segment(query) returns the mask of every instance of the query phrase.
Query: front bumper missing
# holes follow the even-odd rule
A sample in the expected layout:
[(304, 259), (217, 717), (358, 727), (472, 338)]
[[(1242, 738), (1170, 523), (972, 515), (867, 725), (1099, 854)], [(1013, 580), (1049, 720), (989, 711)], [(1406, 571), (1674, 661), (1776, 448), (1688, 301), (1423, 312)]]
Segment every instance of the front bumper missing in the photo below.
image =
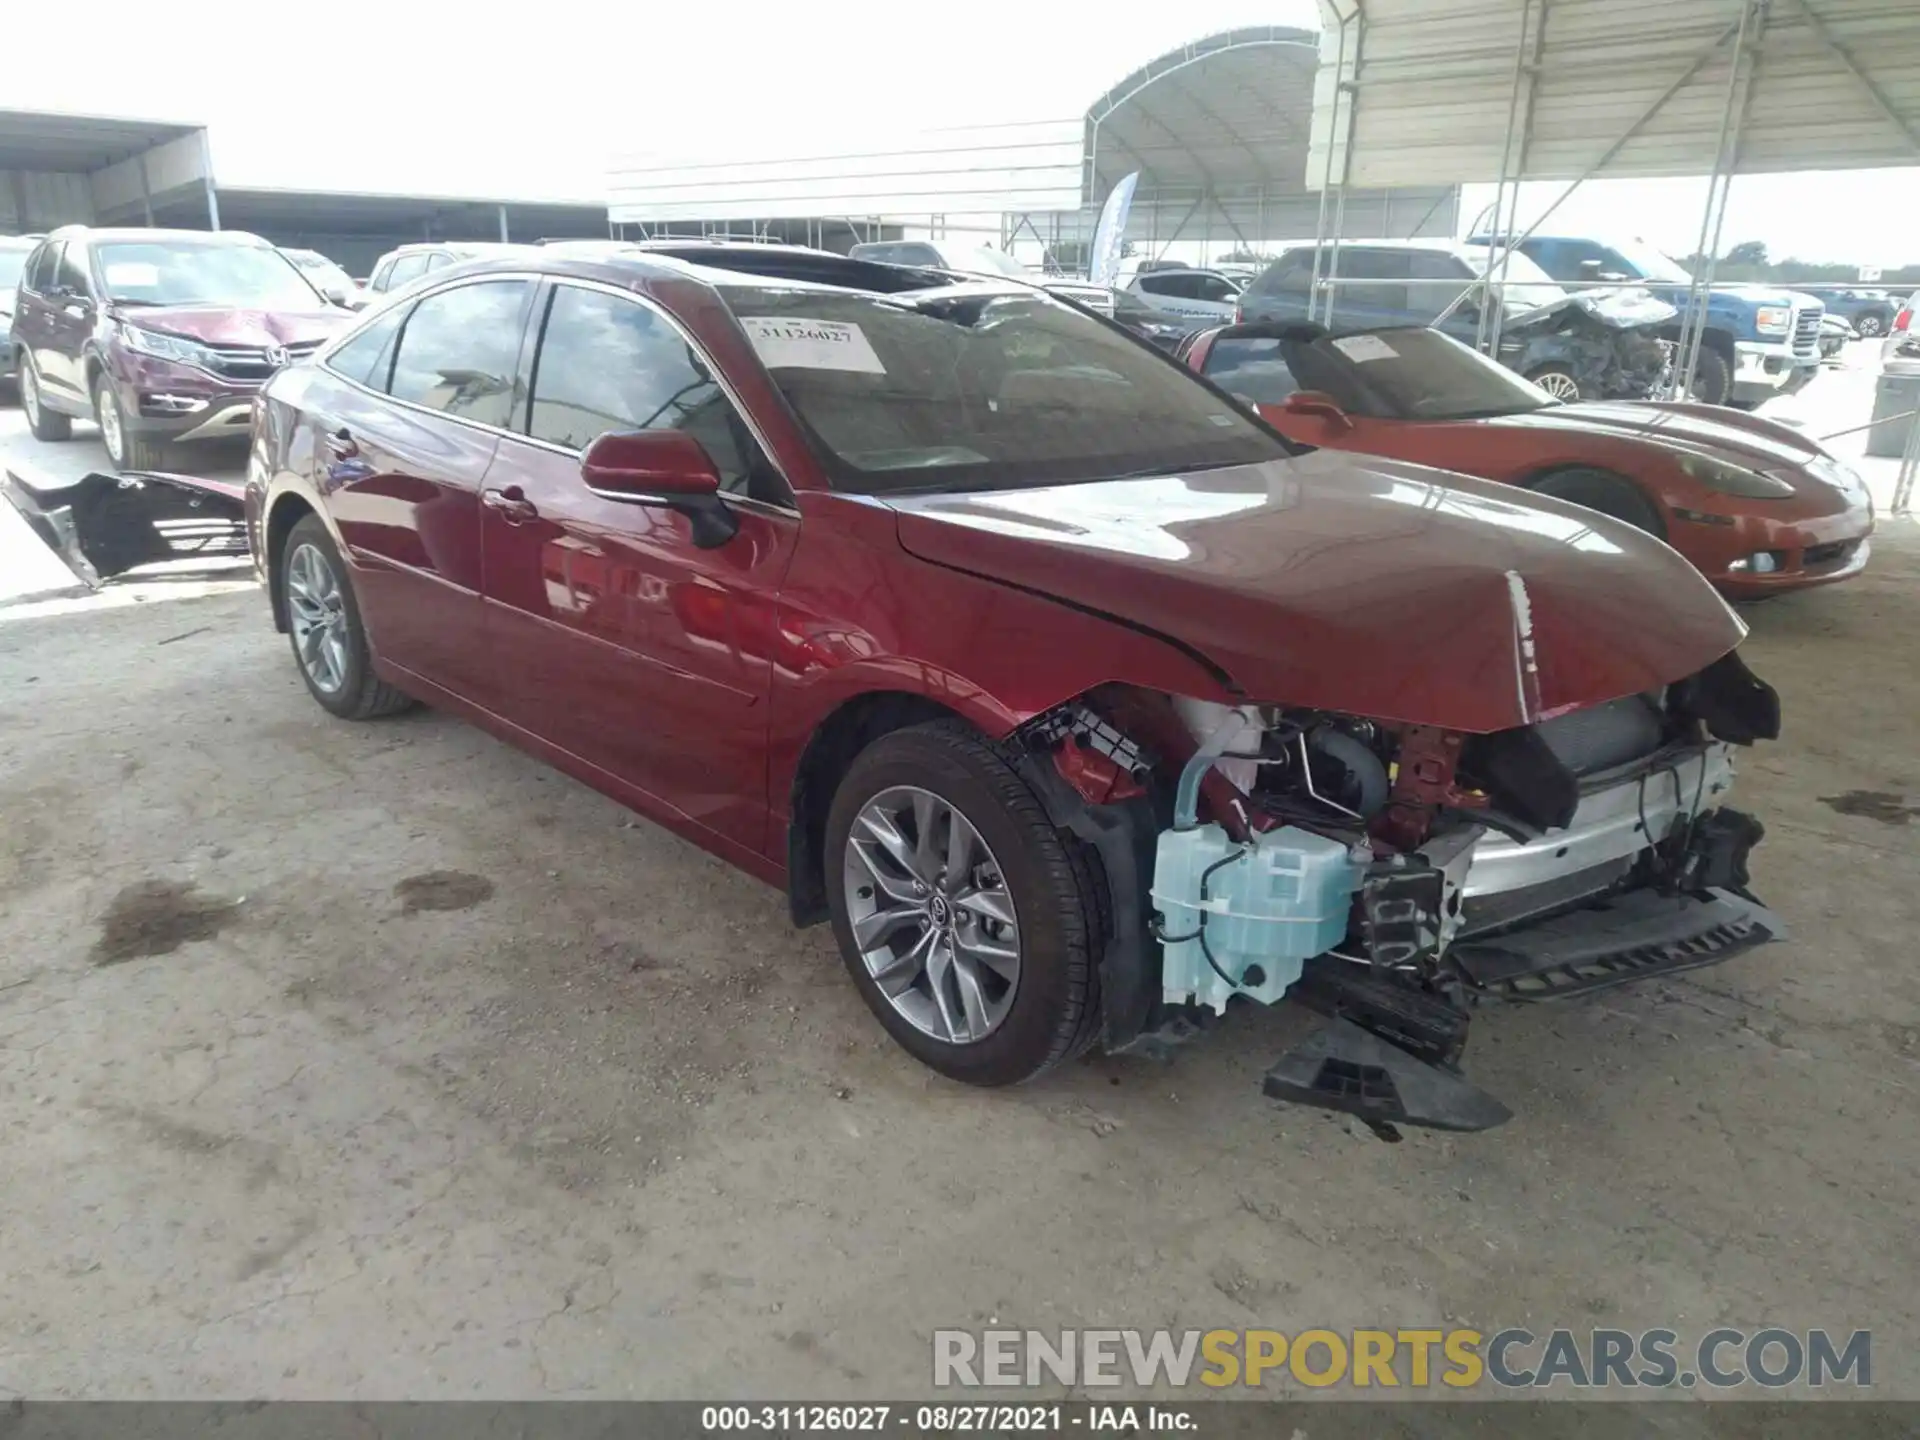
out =
[(1326, 956), (1311, 961), (1290, 996), (1331, 1021), (1269, 1069), (1262, 1089), (1272, 1098), (1350, 1113), (1390, 1138), (1397, 1123), (1452, 1130), (1487, 1129), (1511, 1117), (1504, 1106), (1466, 1082), (1456, 1065), (1466, 1040), (1469, 1005), (1492, 1002), (1536, 1002), (1564, 999), (1719, 963), (1787, 934), (1781, 919), (1747, 894), (1747, 854), (1763, 832), (1756, 821), (1724, 808), (1693, 819), (1643, 882), (1501, 930), (1457, 939), (1444, 955), (1437, 983), (1422, 985), (1383, 967)]
[(152, 472), (92, 473), (69, 485), (47, 486), (8, 471), (8, 496), (36, 534), (89, 588), (140, 565), (164, 560), (242, 556), (249, 552), (241, 488), (224, 482)]

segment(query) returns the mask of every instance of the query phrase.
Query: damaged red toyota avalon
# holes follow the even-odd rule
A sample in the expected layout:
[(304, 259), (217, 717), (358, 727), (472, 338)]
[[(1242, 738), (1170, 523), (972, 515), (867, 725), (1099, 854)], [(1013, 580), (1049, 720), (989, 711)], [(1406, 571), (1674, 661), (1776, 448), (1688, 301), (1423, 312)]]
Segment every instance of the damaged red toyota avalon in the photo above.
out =
[(830, 922), (863, 999), (903, 1048), (945, 1075), (981, 1085), (1024, 1081), (1096, 1044), (1119, 1051), (1201, 1028), (1235, 1002), (1302, 1001), (1328, 1023), (1268, 1072), (1267, 1094), (1394, 1122), (1483, 1129), (1508, 1113), (1458, 1072), (1471, 1011), (1484, 1001), (1551, 999), (1721, 960), (1779, 934), (1746, 885), (1758, 824), (1726, 806), (1732, 749), (1778, 733), (1777, 699), (1735, 656), (1743, 627), (1698, 573), (1657, 541), (1592, 512), (1416, 465), (1293, 445), (1164, 355), (1034, 287), (775, 247), (689, 243), (584, 257), (536, 253), (448, 269), (269, 382), (257, 414), (247, 489), (253, 549), (307, 688), (335, 716), (370, 719), (419, 700), (467, 717), (787, 892), (796, 923)]

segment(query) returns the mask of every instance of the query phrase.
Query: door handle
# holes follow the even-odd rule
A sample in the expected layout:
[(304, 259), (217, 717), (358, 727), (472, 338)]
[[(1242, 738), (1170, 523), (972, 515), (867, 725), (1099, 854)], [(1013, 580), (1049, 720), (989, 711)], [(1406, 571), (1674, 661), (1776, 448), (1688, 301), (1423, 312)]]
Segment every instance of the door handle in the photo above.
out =
[(326, 435), (325, 440), (326, 448), (335, 459), (344, 460), (357, 458), (359, 454), (358, 446), (347, 429), (343, 427), (336, 432)]
[(511, 485), (500, 489), (487, 489), (482, 492), (482, 503), (489, 509), (499, 513), (507, 524), (520, 524), (538, 517), (537, 507), (527, 499), (519, 486)]

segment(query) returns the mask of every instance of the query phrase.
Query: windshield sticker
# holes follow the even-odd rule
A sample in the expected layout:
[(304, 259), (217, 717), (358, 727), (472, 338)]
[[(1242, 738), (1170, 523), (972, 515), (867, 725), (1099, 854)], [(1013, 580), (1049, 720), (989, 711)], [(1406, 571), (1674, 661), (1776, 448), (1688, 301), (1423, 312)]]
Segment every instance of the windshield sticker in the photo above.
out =
[(1332, 342), (1346, 357), (1358, 363), (1399, 358), (1398, 353), (1381, 337), (1368, 333), (1335, 338)]
[(108, 264), (105, 268), (106, 283), (110, 287), (149, 288), (157, 286), (159, 282), (159, 270), (156, 264), (133, 262)]
[(861, 328), (853, 323), (809, 318), (760, 316), (741, 318), (741, 324), (761, 361), (770, 368), (799, 368), (859, 372), (880, 375), (887, 372)]

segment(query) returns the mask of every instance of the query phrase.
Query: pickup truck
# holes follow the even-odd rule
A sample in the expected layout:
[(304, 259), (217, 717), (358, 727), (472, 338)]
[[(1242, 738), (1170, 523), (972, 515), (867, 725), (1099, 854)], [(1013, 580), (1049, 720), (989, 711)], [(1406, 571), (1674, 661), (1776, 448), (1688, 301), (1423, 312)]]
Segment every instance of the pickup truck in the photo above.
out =
[[(1823, 303), (1818, 298), (1766, 285), (1716, 285), (1710, 293), (1704, 335), (1694, 378), (1694, 396), (1708, 403), (1751, 406), (1776, 394), (1791, 393), (1803, 387), (1818, 370)], [(1606, 243), (1583, 237), (1532, 235), (1515, 247), (1556, 280), (1636, 282), (1683, 311), (1662, 338), (1677, 339), (1692, 278), (1676, 261), (1641, 241)]]

